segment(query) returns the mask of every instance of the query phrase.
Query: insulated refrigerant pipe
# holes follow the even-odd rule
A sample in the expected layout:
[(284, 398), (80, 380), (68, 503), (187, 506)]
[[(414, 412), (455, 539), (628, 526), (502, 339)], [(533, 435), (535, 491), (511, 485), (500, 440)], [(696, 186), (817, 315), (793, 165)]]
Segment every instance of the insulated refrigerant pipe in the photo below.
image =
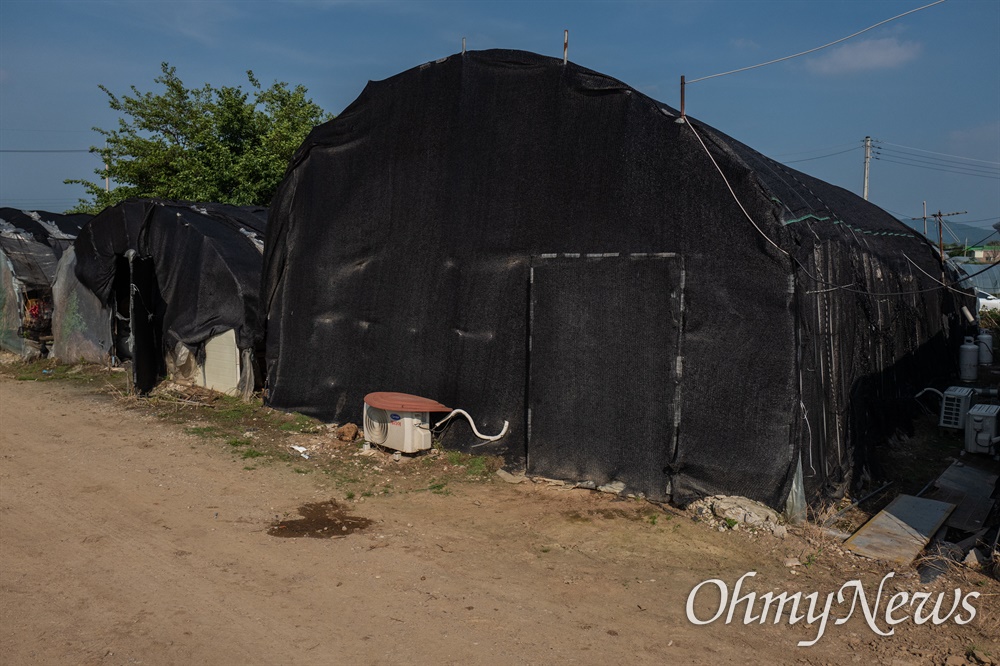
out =
[(502, 431), (498, 435), (492, 436), (487, 436), (482, 434), (478, 431), (472, 418), (468, 413), (461, 409), (456, 409), (435, 424), (434, 428), (437, 428), (458, 414), (465, 416), (469, 423), (474, 434), (480, 439), (485, 440), (490, 442), (499, 440), (507, 433), (509, 426), (509, 422), (505, 420)]
[(936, 389), (927, 387), (915, 395), (914, 399), (918, 398), (926, 392), (931, 392), (935, 393), (943, 400), (944, 397), (942, 392)]

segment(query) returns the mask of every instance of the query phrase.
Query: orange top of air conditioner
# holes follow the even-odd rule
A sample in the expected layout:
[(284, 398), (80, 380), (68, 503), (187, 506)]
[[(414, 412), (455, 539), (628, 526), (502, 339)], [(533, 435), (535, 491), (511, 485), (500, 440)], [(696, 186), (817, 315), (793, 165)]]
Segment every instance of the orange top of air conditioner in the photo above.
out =
[(374, 392), (365, 395), (364, 402), (372, 407), (392, 411), (423, 412), (451, 412), (451, 408), (431, 399), (399, 392)]

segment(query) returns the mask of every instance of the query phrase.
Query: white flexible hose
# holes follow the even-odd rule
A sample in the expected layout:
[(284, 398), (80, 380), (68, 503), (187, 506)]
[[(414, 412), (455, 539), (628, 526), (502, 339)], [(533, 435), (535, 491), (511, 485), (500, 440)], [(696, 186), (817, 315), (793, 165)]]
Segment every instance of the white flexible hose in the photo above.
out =
[(447, 416), (435, 424), (434, 428), (437, 428), (456, 415), (460, 414), (466, 417), (469, 422), (473, 432), (478, 438), (488, 441), (496, 441), (503, 437), (508, 432), (509, 424), (506, 420), (502, 430), (498, 435), (492, 436), (485, 436), (478, 431), (472, 418), (468, 413), (461, 409), (455, 409)]
[(925, 388), (914, 396), (914, 399), (920, 397), (924, 393), (929, 391), (935, 393), (943, 400), (944, 398), (943, 393), (937, 389), (931, 388)]

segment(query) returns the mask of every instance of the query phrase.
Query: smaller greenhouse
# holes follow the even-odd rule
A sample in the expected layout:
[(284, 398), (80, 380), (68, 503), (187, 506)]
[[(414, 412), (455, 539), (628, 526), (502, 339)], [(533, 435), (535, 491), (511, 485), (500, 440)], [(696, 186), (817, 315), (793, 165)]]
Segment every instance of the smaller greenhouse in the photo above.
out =
[(10, 208), (0, 208), (0, 347), (26, 358), (48, 355), (53, 339), (53, 284), (58, 260), (72, 244), (80, 230), (89, 219), (90, 215), (65, 215), (42, 211), (26, 211)]
[(72, 278), (67, 264), (56, 305), (70, 312), (75, 304), (78, 318), (67, 323), (68, 328), (84, 332), (89, 341), (78, 341), (82, 348), (94, 349), (106, 344), (113, 361), (129, 364), (136, 391), (146, 394), (164, 377), (231, 394), (249, 394), (258, 383), (254, 342), (259, 325), (259, 291), (267, 208), (143, 199), (132, 199), (103, 210), (82, 230), (76, 241)]
[(995, 296), (1000, 294), (1000, 265), (974, 262), (964, 257), (956, 257), (951, 259), (951, 263), (955, 266), (966, 276), (961, 282), (961, 286), (984, 291)]

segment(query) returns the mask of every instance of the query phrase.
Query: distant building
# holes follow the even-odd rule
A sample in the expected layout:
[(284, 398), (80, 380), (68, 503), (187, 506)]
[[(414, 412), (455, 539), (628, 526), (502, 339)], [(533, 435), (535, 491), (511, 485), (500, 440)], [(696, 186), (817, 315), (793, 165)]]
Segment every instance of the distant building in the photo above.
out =
[(1000, 260), (1000, 245), (987, 245), (983, 246), (974, 246), (967, 248), (968, 256), (976, 260), (991, 263)]

